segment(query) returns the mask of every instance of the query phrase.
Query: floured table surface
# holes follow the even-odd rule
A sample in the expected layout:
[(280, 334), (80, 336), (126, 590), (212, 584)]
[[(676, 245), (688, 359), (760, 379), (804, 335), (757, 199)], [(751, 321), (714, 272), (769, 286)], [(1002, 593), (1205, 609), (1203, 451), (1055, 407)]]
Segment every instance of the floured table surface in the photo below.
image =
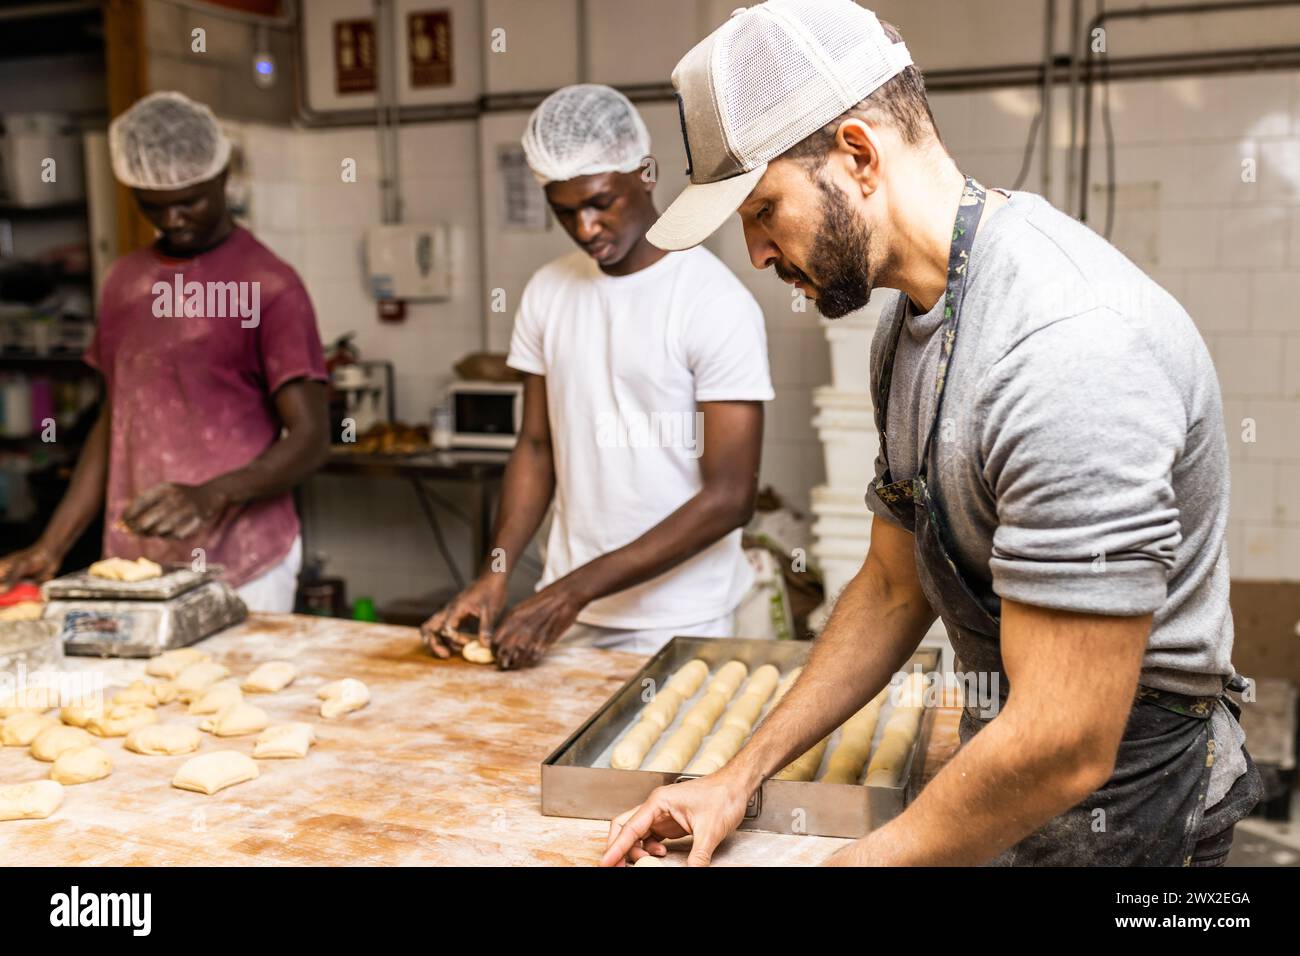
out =
[[(171, 788), (170, 779), (189, 756), (153, 757), (124, 751), (121, 737), (97, 742), (114, 760), (109, 778), (65, 788), (65, 801), (47, 820), (0, 822), (0, 860), (37, 865), (592, 865), (602, 855), (608, 823), (540, 815), (540, 762), (645, 662), (639, 655), (577, 647), (552, 650), (535, 669), (508, 673), (458, 660), (436, 661), (421, 647), (415, 629), (300, 616), (253, 615), (246, 623), (197, 644), (241, 680), (265, 660), (290, 660), (298, 667), (298, 679), (281, 693), (245, 696), (270, 714), (273, 722), (305, 719), (316, 729), (317, 741), (303, 760), (261, 760), (261, 777), (209, 796)], [(848, 840), (743, 832), (732, 836), (714, 857), (715, 864), (805, 865), (819, 862)], [(367, 683), (373, 696), (367, 708), (331, 721), (318, 716), (317, 688), (341, 677), (355, 677)], [(0, 747), (0, 784), (48, 777), (50, 765), (33, 759), (26, 748)], [(108, 683), (123, 687), (143, 675), (144, 661), (67, 659), (68, 669), (101, 669)], [(928, 778), (952, 753), (957, 710), (940, 711), (925, 773)], [(216, 738), (205, 733), (199, 754), (225, 748), (251, 753), (255, 737)], [(175, 702), (159, 709), (160, 721), (198, 724)]]

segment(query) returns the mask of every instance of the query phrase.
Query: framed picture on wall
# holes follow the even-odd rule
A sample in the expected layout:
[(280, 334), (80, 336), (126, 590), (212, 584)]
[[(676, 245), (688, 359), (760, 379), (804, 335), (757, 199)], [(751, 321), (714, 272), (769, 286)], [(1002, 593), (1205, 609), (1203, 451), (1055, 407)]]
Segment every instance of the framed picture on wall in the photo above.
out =
[(338, 94), (367, 93), (377, 90), (376, 68), (377, 52), (374, 19), (367, 18), (351, 20), (337, 21), (333, 24), (335, 89)]
[(451, 11), (447, 9), (415, 11), (408, 14), (408, 56), (410, 68), (410, 83), (412, 88), (423, 88), (449, 86), (453, 84)]

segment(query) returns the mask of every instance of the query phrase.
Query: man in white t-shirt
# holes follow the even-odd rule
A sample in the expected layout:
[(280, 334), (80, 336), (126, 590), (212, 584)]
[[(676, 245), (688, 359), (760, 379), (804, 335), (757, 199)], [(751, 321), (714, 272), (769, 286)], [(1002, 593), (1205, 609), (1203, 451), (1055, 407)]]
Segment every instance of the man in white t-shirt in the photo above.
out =
[[(645, 239), (658, 214), (653, 203), (649, 136), (629, 100), (607, 86), (581, 85), (558, 90), (533, 112), (522, 143), (554, 214), (581, 250), (545, 265), (529, 281), (517, 313), (508, 363), (525, 374), (523, 425), (506, 472), (493, 538), (493, 554), (475, 582), (421, 628), (433, 654), (446, 658), (470, 639), (461, 624), (477, 618), (479, 640), (490, 645), (503, 669), (532, 665), (558, 640), (652, 653), (676, 635), (729, 636), (734, 610), (753, 583), (741, 546), (741, 528), (751, 516), (757, 490), (764, 402), (772, 398), (762, 312), (748, 291), (715, 256), (701, 248), (664, 254)], [(545, 570), (536, 593), (503, 615), (508, 577), (554, 501)]]

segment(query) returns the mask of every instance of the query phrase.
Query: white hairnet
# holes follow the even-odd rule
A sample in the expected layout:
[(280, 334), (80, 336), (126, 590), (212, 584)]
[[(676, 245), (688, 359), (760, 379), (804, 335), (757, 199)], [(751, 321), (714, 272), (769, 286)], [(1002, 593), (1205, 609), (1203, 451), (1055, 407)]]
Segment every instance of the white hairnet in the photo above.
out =
[(635, 171), (650, 152), (650, 137), (640, 114), (624, 95), (606, 85), (580, 84), (561, 88), (543, 101), (530, 116), (522, 141), (529, 166), (542, 184), (602, 173)]
[(232, 146), (221, 130), (213, 113), (206, 105), (192, 101), (179, 92), (155, 92), (139, 100), (110, 124), (108, 137), (112, 166), (117, 179), (128, 187), (149, 190), (169, 190), (180, 189), (213, 179), (227, 166)]

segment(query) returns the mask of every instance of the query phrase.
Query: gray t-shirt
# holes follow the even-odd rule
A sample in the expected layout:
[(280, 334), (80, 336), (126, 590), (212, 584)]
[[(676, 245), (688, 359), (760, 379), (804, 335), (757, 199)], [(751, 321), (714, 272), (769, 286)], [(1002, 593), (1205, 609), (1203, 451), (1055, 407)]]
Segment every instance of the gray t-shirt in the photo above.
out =
[[(1217, 696), (1233, 672), (1230, 657), (1233, 639), (1225, 533), (1229, 498), (1229, 470), (1220, 391), (1210, 354), (1189, 316), (1175, 300), (1104, 239), (1033, 194), (1012, 192), (1010, 201), (990, 214), (970, 253), (966, 295), (931, 460), (930, 485), (950, 531), (954, 562), (976, 591), (1037, 606), (1096, 614), (1155, 615), (1140, 677), (1144, 685), (1190, 695)], [(873, 395), (896, 322), (904, 321), (894, 368), (886, 426), (893, 479), (913, 478), (933, 412), (943, 299), (928, 314), (916, 315), (902, 298), (885, 309), (871, 349)], [(1209, 797), (1220, 794), (1244, 769), (1239, 728), (1221, 705), (1214, 719), (1219, 755)], [(878, 518), (892, 520), (882, 502), (868, 493), (868, 505)]]

